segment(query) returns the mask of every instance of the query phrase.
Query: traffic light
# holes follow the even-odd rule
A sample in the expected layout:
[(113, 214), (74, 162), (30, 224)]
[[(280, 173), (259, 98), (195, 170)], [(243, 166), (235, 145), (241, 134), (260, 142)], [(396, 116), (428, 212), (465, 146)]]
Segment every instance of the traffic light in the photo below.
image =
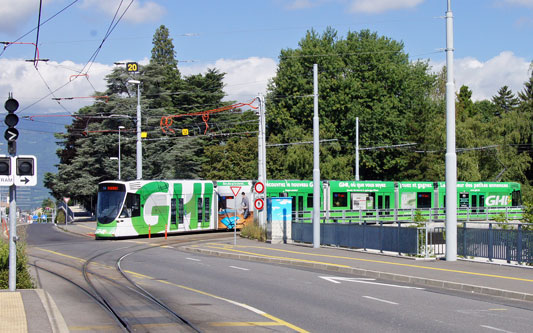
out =
[(37, 183), (37, 160), (35, 156), (31, 155), (10, 156), (0, 155), (0, 186), (9, 186), (13, 185), (18, 186), (35, 186)]
[(34, 166), (35, 158), (33, 157), (17, 157), (16, 160), (16, 172), (17, 176), (33, 176), (34, 174)]
[(8, 153), (12, 155), (16, 155), (16, 141), (20, 132), (14, 127), (18, 124), (19, 118), (14, 112), (18, 109), (19, 105), (18, 101), (9, 96), (9, 97), (6, 101), (4, 106), (8, 113), (5, 118), (5, 123), (8, 127), (5, 132), (4, 136), (8, 143)]
[(14, 185), (19, 186), (35, 186), (37, 183), (37, 160), (35, 156), (31, 155), (21, 155), (14, 157), (13, 167), (16, 169), (11, 171), (14, 179)]
[(11, 157), (7, 156), (3, 156), (1, 157), (0, 158), (0, 176), (10, 176), (11, 174)]

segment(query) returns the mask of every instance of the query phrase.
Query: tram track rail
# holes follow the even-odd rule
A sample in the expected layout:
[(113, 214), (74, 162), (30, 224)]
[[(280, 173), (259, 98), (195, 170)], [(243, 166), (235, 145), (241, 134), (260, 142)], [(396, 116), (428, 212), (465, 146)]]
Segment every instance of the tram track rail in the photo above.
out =
[[(53, 264), (66, 266), (80, 273), (87, 287), (83, 286), (80, 282), (75, 281), (76, 277), (73, 278), (67, 274), (75, 274), (75, 272), (66, 273), (62, 270), (58, 272), (46, 267), (36, 261), (32, 265), (37, 269), (45, 271), (70, 283), (87, 295), (113, 318), (119, 328), (124, 332), (143, 331), (154, 331), (148, 324), (137, 321), (134, 315), (124, 310), (126, 294), (128, 298), (151, 304), (151, 311), (159, 311), (164, 317), (172, 319), (172, 323), (168, 322), (167, 325), (177, 325), (180, 331), (184, 330), (195, 332), (201, 332), (201, 330), (147, 290), (134, 281), (122, 267), (122, 263), (126, 258), (139, 252), (159, 247), (173, 246), (220, 238), (220, 235), (211, 236), (185, 240), (167, 241), (156, 244), (145, 245), (139, 244), (100, 252), (85, 260), (81, 266), (40, 256), (29, 255), (39, 261), (46, 261)], [(91, 265), (100, 264), (97, 259), (121, 250), (127, 250), (127, 253), (114, 260), (114, 272), (120, 273), (120, 278), (106, 276), (105, 274), (91, 269)], [(109, 268), (113, 267), (108, 264), (102, 264)], [(134, 249), (139, 246), (143, 247)]]

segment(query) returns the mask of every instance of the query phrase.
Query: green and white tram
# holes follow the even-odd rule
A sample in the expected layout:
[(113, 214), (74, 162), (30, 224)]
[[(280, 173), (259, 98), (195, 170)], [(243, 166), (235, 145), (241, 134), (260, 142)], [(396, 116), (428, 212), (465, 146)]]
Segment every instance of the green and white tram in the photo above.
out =
[[(252, 204), (254, 200), (253, 180), (210, 181), (206, 180), (135, 180), (131, 181), (106, 181), (99, 184), (98, 190), (96, 238), (111, 238), (155, 234), (240, 228), (253, 220), (255, 211)], [(322, 181), (321, 186), (321, 216), (324, 223), (336, 222), (355, 223), (364, 221), (375, 222), (412, 221), (414, 211), (419, 211), (435, 220), (445, 216), (445, 182), (343, 181)], [(522, 210), (520, 184), (512, 182), (457, 182), (457, 217), (465, 220), (490, 220), (502, 213), (513, 219), (520, 219)], [(268, 180), (266, 186), (266, 197), (292, 197), (293, 221), (310, 221), (313, 209), (313, 182), (296, 180)]]
[(95, 238), (106, 238), (131, 236), (162, 233), (166, 232), (171, 233), (189, 231), (212, 230), (216, 229), (215, 216), (215, 207), (213, 203), (215, 195), (213, 182), (196, 180), (164, 181), (156, 181), (139, 180), (126, 182), (118, 181), (108, 181), (99, 183), (97, 209), (97, 228), (95, 232)]

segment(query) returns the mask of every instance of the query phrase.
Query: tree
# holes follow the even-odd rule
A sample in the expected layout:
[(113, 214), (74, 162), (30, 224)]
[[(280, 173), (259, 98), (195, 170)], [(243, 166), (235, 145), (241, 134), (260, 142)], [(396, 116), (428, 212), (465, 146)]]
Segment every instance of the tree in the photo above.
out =
[(175, 59), (176, 53), (174, 50), (174, 46), (172, 42), (172, 38), (169, 37), (169, 30), (162, 24), (156, 31), (153, 37), (153, 47), (151, 53), (151, 58), (150, 62), (161, 65), (169, 65), (173, 67), (177, 67), (177, 60)]
[(509, 112), (513, 109), (518, 106), (519, 102), (512, 91), (510, 90), (508, 86), (504, 85), (503, 87), (498, 90), (498, 94), (492, 97), (492, 102), (497, 108), (495, 115), (499, 116), (503, 113)]
[[(154, 45), (151, 62), (146, 66), (142, 66), (136, 78), (141, 82), (141, 130), (147, 133), (147, 138), (143, 140), (143, 179), (190, 179), (199, 178), (205, 161), (204, 146), (209, 143), (203, 136), (205, 131), (199, 131), (199, 125), (205, 124), (200, 117), (184, 117), (174, 123), (173, 128), (177, 134), (173, 134), (169, 131), (165, 134), (161, 129), (161, 120), (164, 116), (189, 113), (211, 109), (222, 105), (224, 74), (212, 68), (205, 73), (182, 78), (174, 58), (174, 49), (166, 28), (162, 25), (154, 36)], [(136, 118), (137, 90), (126, 83), (131, 78), (124, 68), (116, 68), (106, 77), (108, 102), (97, 100), (93, 105), (82, 108), (76, 112), (71, 125), (66, 126), (66, 133), (57, 134), (59, 148), (57, 153), (60, 158), (57, 174), (47, 173), (44, 177), (45, 185), (56, 199), (68, 196), (80, 203), (90, 210), (94, 209), (98, 183), (105, 180), (116, 179), (118, 175), (118, 162), (109, 158), (118, 156), (118, 126), (126, 127), (121, 132), (121, 175), (124, 180), (136, 178)], [(190, 136), (180, 136), (183, 128), (190, 129)]]
[[(319, 85), (320, 139), (337, 139), (337, 143), (321, 144), (321, 171), (323, 179), (345, 179), (353, 177), (355, 150), (355, 118), (360, 118), (360, 141), (362, 146), (381, 146), (410, 142), (417, 132), (432, 115), (427, 111), (431, 102), (430, 95), (435, 76), (427, 74), (428, 66), (425, 62), (410, 62), (403, 50), (403, 44), (369, 31), (349, 32), (345, 39), (339, 38), (335, 30), (329, 28), (321, 35), (312, 30), (299, 42), (299, 48), (282, 50), (277, 73), (269, 86), (267, 122), (269, 141), (285, 143), (312, 141), (313, 109), (312, 93), (313, 89), (313, 64), (319, 64)], [(268, 151), (268, 170), (277, 170), (276, 175), (281, 178), (311, 179), (312, 175), (310, 147), (292, 145)], [(361, 174), (364, 179), (398, 179), (398, 175), (408, 167), (404, 153), (397, 150), (374, 150), (361, 153)], [(278, 154), (283, 151), (287, 158), (273, 158), (272, 154)], [(274, 167), (272, 161), (285, 164)]]

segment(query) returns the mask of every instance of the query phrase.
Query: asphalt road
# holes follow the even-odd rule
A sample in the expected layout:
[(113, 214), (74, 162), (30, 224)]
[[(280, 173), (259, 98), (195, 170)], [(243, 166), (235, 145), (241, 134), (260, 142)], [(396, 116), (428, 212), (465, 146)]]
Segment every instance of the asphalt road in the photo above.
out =
[[(122, 255), (147, 244), (169, 244), (163, 247), (153, 246), (143, 251), (132, 253), (123, 259), (122, 266), (135, 281), (206, 332), (295, 331), (326, 332), (450, 332), (530, 332), (533, 324), (533, 310), (502, 303), (499, 299), (487, 298), (475, 299), (465, 294), (419, 288), (383, 281), (372, 280), (298, 268), (200, 255), (179, 251), (179, 244), (172, 245), (176, 240), (197, 239), (198, 235), (185, 235), (164, 239), (135, 239), (115, 241), (97, 241), (61, 232), (49, 225), (33, 225), (28, 228), (28, 242), (33, 260), (42, 261), (47, 259), (68, 262), (79, 262), (103, 251), (115, 252)], [(81, 292), (63, 282), (40, 271), (39, 275), (41, 286), (51, 294), (66, 320), (69, 328), (84, 331), (109, 331), (115, 322), (104, 311)], [(102, 273), (115, 265), (115, 256), (103, 256)]]

